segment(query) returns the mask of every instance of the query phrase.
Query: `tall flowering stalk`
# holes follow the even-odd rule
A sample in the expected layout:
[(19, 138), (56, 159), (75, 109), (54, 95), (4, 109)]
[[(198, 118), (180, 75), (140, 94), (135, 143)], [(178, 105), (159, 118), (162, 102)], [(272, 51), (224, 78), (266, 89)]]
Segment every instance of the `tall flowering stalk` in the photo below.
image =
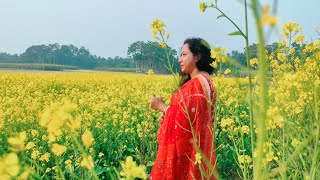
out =
[[(254, 139), (253, 118), (253, 87), (251, 70), (250, 65), (249, 56), (250, 58), (249, 49), (249, 42), (248, 25), (247, 4), (247, 0), (244, 0), (245, 20), (245, 31), (241, 30), (241, 28), (221, 9), (218, 6), (218, 0), (215, 0), (210, 2), (204, 3), (206, 2), (201, 2), (199, 6), (201, 12), (205, 12), (206, 8), (211, 8), (215, 9), (222, 14), (217, 17), (217, 19), (222, 18), (226, 18), (229, 22), (233, 24), (237, 31), (228, 34), (228, 35), (233, 36), (240, 36), (244, 38), (246, 47), (246, 53), (245, 51), (246, 59), (247, 69), (249, 84), (249, 108), (250, 122), (251, 142), (251, 150), (253, 153), (254, 149)], [(253, 161), (253, 165), (254, 163), (256, 161)]]
[[(171, 59), (170, 57), (170, 53), (167, 44), (168, 40), (170, 37), (170, 33), (166, 32), (165, 29), (165, 24), (162, 20), (158, 19), (156, 19), (151, 23), (152, 33), (153, 37), (165, 51), (167, 60), (167, 64), (165, 64), (165, 66), (170, 72), (174, 74), (174, 68), (173, 70), (174, 63), (174, 59)], [(174, 76), (175, 82), (178, 83), (176, 76)], [(164, 60), (162, 59), (162, 61), (166, 61)]]
[(238, 30), (227, 35), (238, 35), (243, 37), (245, 41), (246, 47), (245, 55), (246, 55), (248, 77), (249, 79), (249, 102), (250, 118), (251, 140), (251, 145), (252, 153), (254, 150), (254, 144), (255, 140), (254, 136), (253, 121), (254, 119), (258, 129), (257, 150), (258, 154), (253, 161), (254, 171), (254, 178), (256, 179), (261, 176), (261, 169), (264, 167), (261, 167), (263, 154), (262, 153), (262, 149), (264, 145), (265, 137), (265, 126), (266, 112), (268, 108), (268, 100), (267, 96), (268, 92), (267, 85), (267, 73), (266, 54), (264, 48), (264, 38), (262, 30), (262, 27), (269, 25), (272, 27), (276, 25), (279, 19), (275, 16), (270, 15), (268, 5), (264, 6), (262, 10), (262, 14), (259, 14), (260, 7), (260, 3), (254, 0), (251, 1), (251, 5), (249, 6), (253, 12), (256, 22), (256, 28), (258, 32), (259, 48), (259, 85), (260, 94), (259, 92), (260, 103), (259, 101), (260, 106), (256, 114), (256, 117), (253, 116), (253, 87), (250, 68), (250, 64), (258, 64), (258, 61), (249, 60), (249, 38), (248, 29), (247, 0), (244, 1), (245, 17), (245, 31), (242, 31), (238, 25), (227, 15), (219, 8), (217, 4), (218, 0), (215, 0), (207, 3), (201, 2), (199, 6), (201, 12), (203, 12), (210, 7), (215, 9), (222, 14), (217, 18), (225, 18), (234, 25), (234, 27)]
[(268, 106), (268, 93), (267, 80), (266, 75), (267, 77), (267, 72), (266, 53), (264, 49), (265, 42), (262, 27), (265, 24), (258, 11), (258, 2), (255, 0), (251, 0), (251, 7), (254, 15), (258, 37), (259, 45), (258, 43), (259, 57), (260, 62), (259, 65), (259, 85), (260, 83), (259, 90), (260, 88), (259, 97), (260, 98), (259, 107), (257, 113), (257, 117), (255, 120), (257, 127), (258, 131), (257, 140), (257, 155), (255, 159), (256, 163), (254, 165), (254, 179), (259, 179), (265, 175), (264, 172), (265, 169), (263, 161), (264, 154), (263, 153), (263, 149), (265, 142), (265, 137), (266, 129), (265, 125)]

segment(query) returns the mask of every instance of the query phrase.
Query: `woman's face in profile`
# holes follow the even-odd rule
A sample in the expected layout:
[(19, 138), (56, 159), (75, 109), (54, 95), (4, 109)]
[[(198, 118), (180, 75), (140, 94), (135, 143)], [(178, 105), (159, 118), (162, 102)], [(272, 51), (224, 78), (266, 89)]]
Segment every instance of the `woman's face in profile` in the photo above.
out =
[(195, 57), (190, 50), (189, 45), (187, 44), (185, 44), (182, 48), (180, 56), (178, 61), (180, 66), (181, 71), (186, 74), (191, 74), (196, 67), (196, 59)]

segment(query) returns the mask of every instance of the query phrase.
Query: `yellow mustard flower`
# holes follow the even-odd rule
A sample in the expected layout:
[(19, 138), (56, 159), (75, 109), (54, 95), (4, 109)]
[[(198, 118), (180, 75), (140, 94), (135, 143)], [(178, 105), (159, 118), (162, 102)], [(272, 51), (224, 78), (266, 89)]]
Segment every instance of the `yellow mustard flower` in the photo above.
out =
[(166, 43), (165, 43), (161, 41), (160, 40), (159, 44), (161, 47), (165, 49), (167, 47)]
[(154, 36), (158, 33), (163, 34), (164, 30), (165, 24), (162, 20), (158, 19), (155, 20), (151, 23), (152, 33)]
[(7, 177), (8, 179), (12, 179), (9, 177), (14, 177), (18, 175), (20, 168), (18, 156), (16, 153), (10, 153), (4, 156), (4, 157), (0, 159), (0, 176), (3, 177)]
[(202, 157), (200, 153), (197, 152), (195, 155), (195, 162), (193, 163), (197, 164), (201, 164)]
[(258, 59), (256, 58), (252, 58), (251, 60), (250, 58), (249, 64), (250, 62), (250, 66), (253, 66), (251, 67), (258, 65)]
[(294, 48), (290, 48), (289, 53), (289, 54), (294, 55), (295, 53), (295, 49)]
[(278, 53), (277, 58), (282, 62), (286, 61), (286, 55), (283, 53)]
[(46, 152), (46, 153), (42, 155), (39, 159), (41, 161), (49, 162), (50, 157), (50, 153)]
[(81, 137), (83, 143), (86, 148), (88, 148), (93, 144), (94, 140), (93, 136), (91, 132), (92, 131), (86, 130)]
[(202, 2), (199, 3), (199, 8), (201, 13), (204, 13), (207, 7), (206, 3)]
[(227, 75), (231, 73), (231, 69), (227, 68), (224, 72), (225, 75)]
[(147, 177), (146, 171), (146, 167), (144, 165), (140, 165), (138, 166), (131, 156), (128, 156), (125, 162), (121, 162), (122, 172), (121, 170), (120, 175), (126, 177), (128, 179), (132, 179), (137, 178), (146, 179)]
[[(147, 75), (154, 75), (155, 74), (153, 70), (151, 69), (150, 68), (147, 72)], [(130, 131), (129, 129), (128, 131)], [(127, 132), (127, 129), (126, 130)]]
[(25, 148), (27, 150), (29, 150), (36, 146), (34, 142), (28, 142)]
[(294, 42), (295, 42), (299, 44), (303, 43), (304, 39), (304, 35), (302, 34), (298, 35), (294, 40)]
[(244, 164), (250, 164), (252, 162), (252, 158), (250, 156), (246, 155), (240, 155), (239, 157), (238, 155), (238, 160), (239, 164), (243, 165)]
[(167, 39), (169, 39), (170, 35), (170, 33), (167, 33), (166, 38)]
[(84, 155), (82, 157), (81, 166), (85, 168), (86, 168), (91, 171), (93, 169), (94, 165), (92, 156), (88, 156)]
[(100, 152), (98, 156), (100, 158), (104, 156), (104, 153)]
[(210, 65), (211, 66), (214, 68), (217, 68), (217, 61), (213, 61)]
[(263, 8), (262, 16), (260, 24), (261, 24), (261, 28), (262, 27), (266, 25), (275, 26), (278, 22), (278, 20), (279, 22), (278, 17), (274, 16), (270, 16), (269, 13), (269, 5), (265, 5)]
[(291, 143), (291, 144), (293, 147), (297, 147), (300, 143), (296, 138), (294, 138)]
[(27, 180), (29, 176), (29, 174), (33, 171), (31, 169), (27, 168), (19, 175), (20, 176), (16, 179), (23, 180)]
[(67, 148), (65, 146), (54, 143), (51, 148), (52, 152), (57, 156), (61, 156), (62, 154), (66, 152)]
[(303, 30), (302, 29), (300, 25), (298, 23), (294, 22), (288, 22), (284, 24), (282, 28), (282, 33), (286, 38), (290, 38), (292, 37), (299, 32)]
[(243, 134), (249, 134), (250, 129), (249, 126), (245, 125), (241, 127), (241, 130)]
[(27, 137), (26, 132), (24, 131), (22, 132), (20, 132), (16, 137), (12, 137), (8, 138), (8, 142), (10, 146), (10, 150), (14, 151), (15, 152), (23, 151), (25, 147), (24, 143)]
[(66, 166), (66, 167), (71, 168), (72, 166), (72, 161), (69, 159), (64, 162)]
[(217, 62), (222, 62), (223, 57), (226, 57), (226, 52), (229, 51), (225, 48), (219, 47), (217, 47), (212, 50), (211, 51), (211, 58), (215, 58)]
[(266, 155), (266, 158), (265, 159), (267, 163), (271, 162), (274, 158), (275, 160), (274, 152), (273, 151), (269, 151)]
[(39, 132), (37, 130), (33, 129), (32, 128), (31, 133), (32, 137), (36, 138), (37, 136), (38, 138)]
[(36, 158), (37, 160), (40, 154), (39, 150), (33, 150), (31, 154), (31, 159), (34, 159), (35, 160)]

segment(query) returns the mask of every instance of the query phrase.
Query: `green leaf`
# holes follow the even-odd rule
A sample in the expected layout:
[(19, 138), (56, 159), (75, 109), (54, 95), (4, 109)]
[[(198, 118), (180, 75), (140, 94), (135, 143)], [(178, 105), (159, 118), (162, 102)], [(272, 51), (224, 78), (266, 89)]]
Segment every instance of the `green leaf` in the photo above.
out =
[(239, 35), (243, 36), (243, 35), (240, 31), (237, 31), (227, 34), (231, 36), (235, 36)]
[(95, 170), (96, 174), (99, 175), (103, 173), (103, 172), (107, 172), (107, 168), (106, 167), (102, 167), (98, 166)]
[(136, 151), (132, 148), (127, 148), (126, 150), (129, 152), (134, 152)]
[(151, 167), (155, 164), (154, 163), (153, 161), (149, 161), (146, 165), (147, 167)]
[(226, 15), (222, 14), (218, 16), (217, 19), (221, 18), (222, 17), (226, 17), (224, 16)]

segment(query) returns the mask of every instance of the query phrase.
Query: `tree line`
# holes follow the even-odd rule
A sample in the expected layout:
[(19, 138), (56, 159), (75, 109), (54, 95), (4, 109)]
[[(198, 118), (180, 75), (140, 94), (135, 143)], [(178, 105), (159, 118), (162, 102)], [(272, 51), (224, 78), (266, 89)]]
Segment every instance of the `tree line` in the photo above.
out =
[(86, 69), (91, 69), (95, 68), (97, 63), (101, 58), (93, 55), (89, 52), (90, 51), (83, 46), (79, 48), (73, 45), (60, 45), (57, 43), (54, 44), (44, 45), (34, 45), (28, 48), (27, 48), (25, 52), (19, 55), (15, 54), (16, 55), (11, 55), (7, 53), (0, 53), (0, 62), (11, 63), (26, 63), (47, 64), (51, 64), (66, 65), (75, 66)]
[[(179, 55), (178, 55), (176, 50), (168, 46), (167, 49), (163, 49), (157, 42), (150, 42), (138, 41), (131, 44), (128, 48), (127, 53), (127, 57), (121, 57), (117, 56), (113, 58), (110, 57), (106, 58), (97, 56), (90, 53), (90, 51), (83, 46), (79, 48), (74, 45), (59, 45), (58, 43), (46, 45), (34, 45), (26, 49), (26, 51), (19, 55), (18, 54), (0, 53), (0, 63), (19, 63), (52, 64), (74, 66), (83, 69), (95, 69), (118, 68), (135, 68), (137, 73), (138, 72), (144, 73), (151, 69), (156, 73), (169, 73), (168, 68), (170, 62), (174, 71), (179, 71), (179, 67), (177, 61)], [(226, 55), (231, 59), (244, 67), (247, 66), (245, 55), (245, 48), (242, 52), (235, 49)], [(250, 59), (258, 57), (258, 44), (251, 44), (249, 48)], [(269, 53), (276, 51), (278, 47), (278, 43), (274, 43), (264, 47)], [(231, 63), (226, 63), (222, 65), (223, 69), (229, 68), (234, 69), (239, 68)], [(302, 47), (298, 44), (293, 43), (292, 46), (296, 49), (296, 53), (298, 53)], [(170, 60), (168, 63), (168, 56)]]

